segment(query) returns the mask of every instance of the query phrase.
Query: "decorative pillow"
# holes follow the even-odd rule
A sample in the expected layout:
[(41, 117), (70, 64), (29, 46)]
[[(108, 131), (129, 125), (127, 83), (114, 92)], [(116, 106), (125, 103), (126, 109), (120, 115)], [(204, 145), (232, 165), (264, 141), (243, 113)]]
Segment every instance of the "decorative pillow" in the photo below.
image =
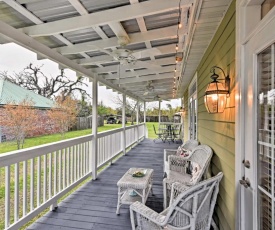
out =
[(176, 153), (177, 156), (185, 156), (183, 157), (189, 156), (189, 151), (183, 148), (181, 147), (183, 146), (179, 146)]
[(198, 178), (200, 174), (202, 169), (201, 169), (200, 165), (194, 162), (190, 162), (190, 163), (192, 167), (192, 174), (191, 172), (192, 178), (190, 180), (191, 183), (195, 182)]

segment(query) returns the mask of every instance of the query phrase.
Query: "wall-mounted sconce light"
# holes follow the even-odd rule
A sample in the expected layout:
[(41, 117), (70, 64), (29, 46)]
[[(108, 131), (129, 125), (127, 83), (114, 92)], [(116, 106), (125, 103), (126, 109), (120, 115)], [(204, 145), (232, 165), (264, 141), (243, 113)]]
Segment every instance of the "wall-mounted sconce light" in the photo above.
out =
[[(207, 87), (205, 92), (204, 99), (205, 106), (209, 114), (210, 113), (222, 113), (224, 110), (226, 105), (227, 97), (229, 96), (230, 90), (230, 80), (229, 76), (226, 76), (222, 68), (221, 68), (217, 66), (213, 66), (210, 71), (212, 74), (210, 78), (214, 81), (210, 82)], [(217, 69), (221, 70), (224, 76), (224, 79), (219, 79), (219, 75), (215, 73), (215, 69)], [(218, 81), (219, 80), (224, 80), (224, 84)]]

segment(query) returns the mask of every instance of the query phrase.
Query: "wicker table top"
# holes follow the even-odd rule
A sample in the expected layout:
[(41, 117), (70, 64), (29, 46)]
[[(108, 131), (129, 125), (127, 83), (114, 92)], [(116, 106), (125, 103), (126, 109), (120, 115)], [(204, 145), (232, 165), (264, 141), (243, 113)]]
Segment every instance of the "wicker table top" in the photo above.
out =
[[(117, 183), (118, 188), (119, 187), (123, 187), (127, 188), (129, 187), (135, 189), (145, 189), (148, 185), (153, 172), (153, 169), (137, 168), (130, 168), (122, 177)], [(136, 171), (144, 171), (146, 170), (145, 176), (141, 177), (133, 177), (132, 174)]]

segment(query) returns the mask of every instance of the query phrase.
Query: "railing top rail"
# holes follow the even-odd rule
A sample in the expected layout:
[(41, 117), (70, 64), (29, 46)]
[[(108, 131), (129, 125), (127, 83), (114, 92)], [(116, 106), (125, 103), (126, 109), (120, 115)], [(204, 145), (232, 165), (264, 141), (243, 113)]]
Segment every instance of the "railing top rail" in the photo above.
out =
[[(35, 157), (41, 156), (45, 154), (60, 150), (66, 148), (85, 142), (89, 141), (93, 139), (93, 135), (89, 133), (89, 135), (73, 138), (56, 142), (37, 146), (20, 150), (18, 150), (2, 154), (0, 154), (0, 167), (4, 167), (13, 164), (34, 158)], [(98, 133), (98, 138), (110, 135), (119, 132), (123, 131), (123, 128), (117, 128), (119, 129), (115, 129), (103, 132)], [(125, 127), (126, 130), (130, 129), (144, 125), (144, 123), (139, 123), (141, 124), (133, 125)]]
[(123, 128), (118, 128), (110, 130), (102, 132), (101, 132), (97, 134), (98, 138), (104, 137), (109, 135), (123, 131)]
[(56, 142), (37, 146), (29, 148), (14, 151), (6, 153), (0, 155), (0, 167), (4, 167), (13, 164), (27, 160), (49, 153), (56, 151), (79, 144), (85, 142), (89, 141), (93, 139), (93, 134), (83, 136), (69, 139)]
[(125, 128), (126, 130), (140, 126), (142, 126), (146, 123), (138, 123), (140, 124), (127, 126)]

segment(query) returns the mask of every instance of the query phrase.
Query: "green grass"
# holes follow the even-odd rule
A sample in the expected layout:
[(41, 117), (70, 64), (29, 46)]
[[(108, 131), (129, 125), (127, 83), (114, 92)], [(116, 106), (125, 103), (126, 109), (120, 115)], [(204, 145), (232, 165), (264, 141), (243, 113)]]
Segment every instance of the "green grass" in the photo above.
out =
[(157, 131), (158, 129), (158, 122), (149, 122), (151, 123), (146, 123), (147, 128), (148, 132), (148, 138), (151, 139), (155, 139), (157, 136), (154, 131), (153, 128), (153, 124), (155, 127)]

